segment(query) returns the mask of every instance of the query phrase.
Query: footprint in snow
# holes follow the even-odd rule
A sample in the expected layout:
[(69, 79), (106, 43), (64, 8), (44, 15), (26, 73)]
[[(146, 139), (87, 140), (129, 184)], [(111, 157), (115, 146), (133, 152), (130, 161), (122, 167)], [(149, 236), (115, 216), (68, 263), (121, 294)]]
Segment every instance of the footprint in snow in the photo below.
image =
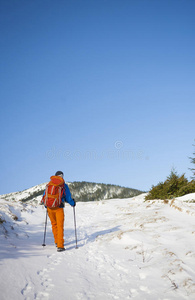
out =
[(30, 284), (27, 283), (23, 289), (21, 291), (22, 295), (26, 296), (32, 289), (32, 286), (31, 288)]
[(34, 296), (33, 288), (30, 283), (27, 283), (23, 289), (22, 288), (21, 293), (25, 298), (23, 299), (28, 300), (35, 299), (35, 294)]
[(62, 257), (61, 255), (51, 254), (53, 255), (48, 255), (48, 261), (49, 259), (48, 268), (45, 268), (37, 272), (37, 275), (40, 276), (40, 281), (42, 288), (43, 286), (44, 291), (40, 292), (37, 294), (35, 299), (37, 300), (41, 299), (39, 300), (47, 299), (49, 295), (49, 292), (55, 287), (53, 283), (52, 285), (52, 278), (51, 280), (49, 273), (56, 269), (54, 268), (61, 263)]

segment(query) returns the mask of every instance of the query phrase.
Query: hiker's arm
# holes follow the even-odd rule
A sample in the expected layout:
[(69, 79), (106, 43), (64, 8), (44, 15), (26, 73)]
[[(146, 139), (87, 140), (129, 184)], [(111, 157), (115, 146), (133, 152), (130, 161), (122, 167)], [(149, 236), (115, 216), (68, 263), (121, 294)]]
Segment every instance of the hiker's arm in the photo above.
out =
[(44, 204), (43, 199), (43, 198), (45, 195), (46, 190), (44, 190), (44, 191), (41, 202), (40, 203), (42, 206)]
[(71, 194), (69, 188), (67, 184), (65, 184), (65, 188), (66, 192), (65, 201), (71, 205), (71, 206), (75, 206), (75, 202), (73, 198), (72, 200)]

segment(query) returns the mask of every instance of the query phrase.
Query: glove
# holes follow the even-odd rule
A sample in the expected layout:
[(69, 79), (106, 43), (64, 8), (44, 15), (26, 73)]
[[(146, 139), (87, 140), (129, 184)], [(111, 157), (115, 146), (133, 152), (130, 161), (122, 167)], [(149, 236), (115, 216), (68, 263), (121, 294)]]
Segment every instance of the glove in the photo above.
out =
[(74, 204), (71, 206), (75, 207), (76, 205), (76, 203), (74, 199), (73, 198)]

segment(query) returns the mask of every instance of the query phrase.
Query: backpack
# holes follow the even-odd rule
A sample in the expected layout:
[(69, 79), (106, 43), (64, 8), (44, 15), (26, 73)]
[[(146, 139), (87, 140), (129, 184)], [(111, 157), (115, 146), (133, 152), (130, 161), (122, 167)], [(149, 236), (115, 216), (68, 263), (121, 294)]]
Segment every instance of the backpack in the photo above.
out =
[(47, 207), (50, 208), (54, 208), (59, 207), (62, 201), (61, 200), (64, 193), (65, 195), (65, 191), (64, 186), (65, 182), (63, 178), (59, 176), (51, 176), (50, 179), (50, 181), (46, 186), (45, 194), (42, 199), (42, 203)]

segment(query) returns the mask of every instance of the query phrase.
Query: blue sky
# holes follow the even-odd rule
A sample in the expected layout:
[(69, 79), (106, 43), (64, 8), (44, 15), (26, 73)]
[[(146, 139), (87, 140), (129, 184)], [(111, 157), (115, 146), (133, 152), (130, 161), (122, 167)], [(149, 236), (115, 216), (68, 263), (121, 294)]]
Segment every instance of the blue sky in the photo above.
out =
[(23, 190), (46, 181), (58, 170), (64, 171), (66, 181), (86, 181), (116, 184), (148, 191), (152, 186), (166, 179), (173, 167), (181, 174), (185, 173), (189, 180), (192, 173), (188, 168), (192, 167), (189, 158), (194, 150), (195, 127), (194, 123), (195, 111), (195, 23), (194, 15), (195, 0), (75, 0), (0, 0), (0, 58), (1, 70), (0, 74), (1, 128), (1, 171), (0, 194)]

